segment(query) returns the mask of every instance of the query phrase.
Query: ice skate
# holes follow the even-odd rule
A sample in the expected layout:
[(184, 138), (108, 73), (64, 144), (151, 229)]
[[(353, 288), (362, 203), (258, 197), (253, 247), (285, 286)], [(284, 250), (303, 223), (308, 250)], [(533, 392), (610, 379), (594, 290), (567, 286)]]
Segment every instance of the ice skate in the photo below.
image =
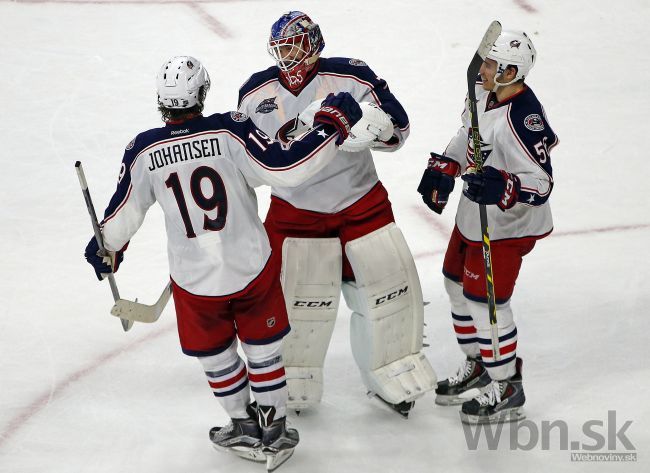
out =
[(368, 396), (374, 397), (380, 401), (394, 411), (401, 415), (403, 418), (408, 419), (409, 414), (415, 403), (414, 401), (405, 401), (398, 403), (391, 403), (380, 396), (372, 392), (368, 392)]
[(479, 424), (513, 422), (523, 419), (525, 415), (521, 412), (521, 408), (525, 402), (525, 396), (522, 383), (521, 371), (522, 359), (516, 358), (516, 374), (508, 379), (499, 381), (493, 380), (481, 394), (475, 398), (462, 404), (461, 417), (462, 422), (468, 424)]
[(438, 383), (436, 390), (436, 396), (435, 403), (442, 406), (459, 405), (467, 401), (469, 398), (463, 398), (462, 395), (473, 389), (478, 389), (480, 395), (480, 391), (490, 384), (491, 381), (488, 374), (479, 357), (473, 358), (467, 357), (455, 375)]
[(233, 453), (241, 457), (252, 461), (261, 462), (266, 461), (266, 457), (262, 451), (262, 431), (258, 423), (255, 405), (253, 404), (247, 407), (248, 418), (238, 419), (233, 418), (229, 424), (223, 427), (218, 426), (210, 429), (209, 436), (214, 448), (220, 451), (225, 451)]
[(275, 413), (275, 408), (271, 406), (259, 406), (258, 410), (259, 422), (262, 432), (262, 451), (266, 456), (266, 465), (268, 473), (274, 471), (291, 457), (297, 444), (299, 443), (299, 435), (296, 429), (287, 428), (286, 423), (286, 417), (274, 419)]

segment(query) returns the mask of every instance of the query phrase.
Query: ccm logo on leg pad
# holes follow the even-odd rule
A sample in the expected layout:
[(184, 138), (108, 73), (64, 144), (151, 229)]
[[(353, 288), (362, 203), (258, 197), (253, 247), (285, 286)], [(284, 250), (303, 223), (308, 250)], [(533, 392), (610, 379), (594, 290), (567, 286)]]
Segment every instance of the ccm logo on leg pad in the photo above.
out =
[(389, 301), (393, 300), (403, 295), (407, 294), (408, 290), (408, 286), (403, 287), (403, 288), (393, 291), (386, 295), (380, 297), (376, 299), (375, 303), (375, 307)]
[(334, 301), (315, 301), (297, 300), (293, 302), (293, 307), (302, 308), (330, 308)]

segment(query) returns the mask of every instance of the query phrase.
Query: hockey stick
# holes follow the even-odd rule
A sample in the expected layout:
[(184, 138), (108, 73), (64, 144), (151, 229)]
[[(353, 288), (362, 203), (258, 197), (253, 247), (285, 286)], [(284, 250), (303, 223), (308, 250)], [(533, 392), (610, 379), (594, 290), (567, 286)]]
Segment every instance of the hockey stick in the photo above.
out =
[[(81, 162), (77, 160), (75, 167), (82, 191), (90, 217), (97, 243), (102, 254), (107, 254), (106, 250), (104, 246), (103, 239), (97, 219), (96, 213), (91, 198)], [(113, 273), (108, 274), (108, 279), (114, 301), (118, 301), (120, 297)], [(122, 326), (125, 332), (132, 328), (133, 322), (125, 319), (121, 319)]]
[[(467, 76), (469, 111), (476, 172), (481, 173), (483, 168), (483, 160), (477, 110), (477, 101), (475, 88), (476, 80), (481, 66), (495, 42), (501, 33), (501, 24), (497, 21), (493, 21), (485, 33), (467, 69)], [(479, 207), (483, 254), (485, 272), (490, 325), (493, 354), (495, 361), (500, 360), (495, 293), (494, 287), (490, 241), (486, 208), (484, 204), (480, 204)]]
[(152, 323), (158, 320), (164, 309), (172, 293), (171, 282), (169, 282), (158, 299), (153, 305), (142, 304), (137, 302), (122, 299), (116, 300), (114, 305), (111, 310), (111, 314), (122, 319), (147, 323)]
[[(160, 316), (171, 295), (171, 283), (168, 283), (156, 303), (152, 305), (147, 305), (132, 301), (121, 299), (119, 293), (113, 273), (109, 273), (108, 278), (115, 303), (110, 314), (120, 317), (124, 331), (128, 331), (132, 326), (134, 321), (139, 321), (148, 323), (155, 322)], [(94, 232), (100, 251), (105, 252), (106, 251), (94, 208), (81, 162), (77, 161), (75, 165), (76, 170), (90, 217)]]

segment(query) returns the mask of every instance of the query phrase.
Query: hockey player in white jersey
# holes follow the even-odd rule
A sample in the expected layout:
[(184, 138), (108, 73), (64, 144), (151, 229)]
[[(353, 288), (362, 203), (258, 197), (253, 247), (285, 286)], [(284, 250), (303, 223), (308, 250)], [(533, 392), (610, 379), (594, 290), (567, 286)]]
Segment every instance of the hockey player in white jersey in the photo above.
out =
[[(524, 81), (536, 61), (536, 51), (529, 37), (524, 32), (504, 31), (499, 37), (481, 67), (476, 89), (478, 117), (484, 164), (482, 173), (473, 172), (474, 159), (470, 119), (467, 106), (462, 116), (463, 124), (442, 155), (432, 153), (418, 189), (427, 205), (437, 213), (441, 213), (454, 186), (454, 179), (462, 174), (465, 184), (456, 215), (456, 222), (443, 263), (446, 290), (450, 298), (453, 324), (459, 346), (467, 357), (457, 374), (438, 384), (436, 403), (444, 405), (462, 404), (461, 416), (465, 422), (474, 423), (517, 420), (523, 417), (520, 409), (525, 400), (521, 375), (522, 360), (516, 356), (517, 333), (510, 302), (523, 257), (531, 251), (538, 240), (550, 234), (553, 228), (550, 206), (548, 201), (553, 185), (550, 151), (558, 142), (541, 105), (530, 87)], [(478, 203), (486, 205), (490, 233), (493, 276), (497, 309), (499, 361), (492, 349)], [(470, 401), (471, 393), (480, 394)]]
[[(285, 417), (287, 394), (285, 375), (280, 349), (282, 338), (290, 331), (279, 278), (280, 270), (257, 212), (257, 203), (253, 187), (263, 184), (294, 186), (300, 184), (335, 159), (338, 146), (361, 115), (360, 107), (348, 93), (328, 97), (315, 115), (315, 128), (287, 146), (271, 139), (244, 114), (237, 112), (202, 116), (203, 105), (210, 83), (207, 71), (196, 58), (182, 56), (172, 58), (162, 66), (157, 79), (158, 102), (165, 126), (140, 133), (126, 147), (116, 190), (105, 212), (101, 228), (106, 249), (117, 254), (113, 259), (99, 254), (97, 241), (92, 238), (84, 254), (99, 278), (116, 269), (126, 245), (139, 228), (149, 207), (157, 200), (165, 215), (170, 270), (180, 342), (183, 352), (201, 362), (213, 392), (232, 420), (226, 428), (214, 427), (209, 434), (214, 445), (253, 460), (268, 460), (272, 469), (280, 454), (286, 459), (300, 439), (296, 430), (286, 428)], [(237, 353), (238, 337), (247, 360), (246, 364)], [(250, 403), (251, 390), (258, 405)]]
[(289, 393), (289, 406), (298, 410), (320, 403), (323, 391), (323, 367), (337, 312), (341, 289), (348, 305), (353, 310), (350, 329), (352, 351), (367, 389), (406, 417), (416, 398), (435, 387), (435, 374), (422, 352), (423, 308), (421, 289), (413, 258), (401, 232), (396, 226), (387, 192), (378, 178), (370, 149), (390, 152), (401, 148), (409, 133), (409, 121), (406, 113), (383, 79), (379, 78), (362, 60), (346, 58), (324, 58), (320, 56), (324, 43), (319, 26), (302, 12), (292, 11), (282, 15), (272, 26), (267, 49), (277, 64), (252, 75), (239, 90), (239, 111), (245, 113), (267, 134), (282, 140), (308, 129), (312, 121), (309, 110), (329, 93), (348, 92), (362, 105), (363, 116), (339, 151), (337, 157), (312, 178), (297, 187), (273, 186), (270, 206), (265, 223), (275, 253), (283, 255), (283, 287), (293, 331), (285, 340), (284, 355)]

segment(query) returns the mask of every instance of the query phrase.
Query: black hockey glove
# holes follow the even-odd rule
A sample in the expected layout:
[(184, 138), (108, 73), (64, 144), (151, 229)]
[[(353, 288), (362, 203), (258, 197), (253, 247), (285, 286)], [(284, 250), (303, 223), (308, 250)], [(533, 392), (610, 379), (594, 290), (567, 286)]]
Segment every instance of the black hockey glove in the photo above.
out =
[(455, 178), (460, 175), (460, 166), (456, 161), (441, 155), (434, 153), (430, 153), (431, 155), (417, 190), (422, 196), (423, 201), (430, 209), (439, 214), (441, 214), (447, 203), (450, 193), (453, 191)]
[(348, 92), (341, 92), (337, 94), (329, 94), (322, 103), (320, 110), (314, 115), (314, 126), (318, 123), (326, 124), (334, 126), (339, 134), (336, 144), (341, 145), (348, 136), (352, 127), (362, 116), (362, 111), (355, 99)]
[(471, 200), (477, 203), (487, 205), (496, 205), (503, 211), (512, 207), (517, 203), (521, 186), (520, 179), (514, 174), (488, 166), (485, 166), (481, 173), (469, 171), (461, 177), (468, 184), (467, 188), (463, 190), (463, 194)]
[(95, 237), (93, 236), (87, 246), (84, 255), (87, 261), (93, 268), (97, 277), (101, 282), (108, 274), (117, 272), (118, 268), (124, 257), (124, 251), (128, 245), (128, 244), (121, 250), (114, 253), (108, 251), (109, 255), (100, 255), (99, 246)]

